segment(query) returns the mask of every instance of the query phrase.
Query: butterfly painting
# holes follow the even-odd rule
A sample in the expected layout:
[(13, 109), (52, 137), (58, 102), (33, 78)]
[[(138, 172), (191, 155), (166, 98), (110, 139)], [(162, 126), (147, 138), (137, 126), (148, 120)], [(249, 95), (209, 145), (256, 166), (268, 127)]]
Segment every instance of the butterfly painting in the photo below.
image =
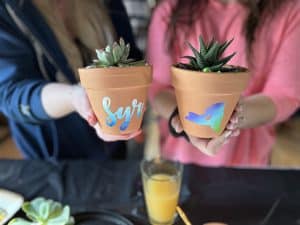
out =
[(216, 103), (210, 106), (206, 109), (204, 114), (196, 114), (198, 113), (189, 112), (187, 116), (184, 118), (192, 122), (202, 126), (208, 126), (212, 128), (215, 132), (220, 132), (221, 128), (221, 123), (223, 119), (224, 115), (224, 110), (225, 106), (223, 102), (218, 102), (220, 103)]

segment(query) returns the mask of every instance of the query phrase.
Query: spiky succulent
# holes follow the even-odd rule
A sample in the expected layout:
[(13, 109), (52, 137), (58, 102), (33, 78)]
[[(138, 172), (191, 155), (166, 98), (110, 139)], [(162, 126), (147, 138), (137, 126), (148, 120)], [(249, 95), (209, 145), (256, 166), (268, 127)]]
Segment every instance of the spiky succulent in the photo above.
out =
[(180, 66), (188, 69), (205, 72), (222, 72), (224, 67), (231, 59), (236, 53), (234, 53), (226, 57), (222, 58), (222, 56), (227, 47), (232, 43), (233, 39), (229, 41), (225, 41), (224, 43), (220, 43), (213, 38), (209, 43), (205, 43), (201, 35), (199, 38), (200, 47), (199, 51), (189, 43), (188, 44), (189, 47), (192, 51), (194, 56), (185, 56), (182, 58), (186, 58), (190, 61), (189, 62), (188, 64), (181, 63)]
[(120, 37), (119, 43), (115, 42), (111, 45), (107, 45), (106, 48), (102, 49), (96, 49), (97, 59), (93, 60), (93, 65), (89, 68), (102, 67), (100, 68), (107, 67), (117, 67), (132, 66), (145, 65), (145, 61), (144, 60), (138, 61), (132, 60), (134, 59), (129, 59), (130, 48), (130, 44), (125, 44), (124, 40)]

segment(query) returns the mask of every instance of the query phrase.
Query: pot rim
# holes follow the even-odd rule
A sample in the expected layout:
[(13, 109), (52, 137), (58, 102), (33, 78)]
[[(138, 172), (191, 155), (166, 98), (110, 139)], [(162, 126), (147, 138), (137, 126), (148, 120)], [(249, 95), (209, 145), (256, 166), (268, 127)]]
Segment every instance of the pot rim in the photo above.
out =
[(127, 67), (109, 68), (78, 69), (79, 73), (80, 81), (83, 87), (92, 89), (115, 88), (125, 88), (132, 87), (147, 86), (151, 84), (152, 80), (152, 66), (148, 65), (148, 66)]
[(196, 90), (200, 93), (240, 93), (244, 91), (249, 81), (250, 75), (249, 70), (242, 72), (228, 72), (228, 74), (224, 74), (220, 75), (220, 73), (212, 72), (214, 73), (206, 73), (199, 71), (193, 71), (179, 68), (172, 66), (171, 71), (171, 79), (172, 85), (175, 89), (182, 90)]
[(150, 84), (146, 84), (148, 85), (138, 85), (134, 86), (118, 87), (106, 87), (102, 89), (96, 88), (98, 89), (94, 88), (90, 88), (84, 87), (85, 90), (89, 90), (96, 91), (104, 92), (110, 90), (117, 90), (132, 89), (145, 88), (149, 88)]
[(232, 65), (228, 65), (231, 66), (238, 67), (243, 69), (246, 71), (236, 72), (206, 72), (191, 70), (186, 69), (182, 68), (178, 68), (176, 65), (172, 65), (171, 68), (173, 70), (180, 70), (185, 71), (187, 72), (195, 75), (196, 73), (199, 77), (199, 73), (200, 74), (204, 76), (216, 76), (214, 75), (220, 76), (221, 74), (225, 76), (232, 75), (237, 75), (238, 73), (238, 76), (249, 75), (250, 71), (248, 68), (240, 66)]
[(115, 66), (107, 67), (101, 67), (91, 68), (81, 67), (77, 69), (79, 70), (120, 70), (127, 69), (142, 68), (146, 67), (151, 69), (152, 67), (152, 65), (148, 64), (146, 64), (142, 66), (129, 66), (119, 67)]

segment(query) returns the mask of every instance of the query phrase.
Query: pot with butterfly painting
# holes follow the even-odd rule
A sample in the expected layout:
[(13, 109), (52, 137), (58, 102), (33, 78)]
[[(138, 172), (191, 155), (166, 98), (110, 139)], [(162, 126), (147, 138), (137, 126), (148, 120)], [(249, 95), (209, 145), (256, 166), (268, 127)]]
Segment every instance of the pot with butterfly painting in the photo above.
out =
[(172, 74), (172, 84), (174, 88), (178, 107), (179, 114), (184, 130), (187, 134), (201, 138), (213, 138), (219, 136), (224, 130), (240, 98), (241, 94), (246, 88), (249, 78), (249, 73), (248, 69), (238, 66), (226, 65), (235, 54), (235, 53), (225, 57), (222, 56), (227, 47), (231, 44), (232, 40), (221, 43), (213, 39), (208, 43), (204, 42), (203, 38), (199, 36), (200, 50), (198, 50), (190, 44), (188, 44), (192, 51), (194, 56), (184, 56), (190, 63), (178, 63), (171, 68)]

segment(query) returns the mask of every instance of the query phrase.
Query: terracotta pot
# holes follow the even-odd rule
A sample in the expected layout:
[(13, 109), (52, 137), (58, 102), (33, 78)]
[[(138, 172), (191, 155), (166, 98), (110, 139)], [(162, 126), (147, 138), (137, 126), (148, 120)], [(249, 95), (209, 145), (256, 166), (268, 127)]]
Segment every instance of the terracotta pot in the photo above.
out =
[(202, 138), (211, 138), (219, 136), (225, 128), (237, 104), (241, 94), (247, 86), (249, 75), (248, 69), (246, 72), (221, 73), (206, 73), (188, 70), (172, 67), (172, 85), (174, 86), (180, 119), (183, 125), (185, 132), (191, 135)]
[(140, 128), (146, 106), (148, 88), (152, 80), (151, 73), (152, 68), (149, 66), (137, 66), (135, 67), (120, 67), (83, 69), (79, 69), (81, 83), (87, 92), (88, 97), (91, 103), (93, 109), (101, 126), (105, 133), (117, 135), (131, 133), (136, 131)]

